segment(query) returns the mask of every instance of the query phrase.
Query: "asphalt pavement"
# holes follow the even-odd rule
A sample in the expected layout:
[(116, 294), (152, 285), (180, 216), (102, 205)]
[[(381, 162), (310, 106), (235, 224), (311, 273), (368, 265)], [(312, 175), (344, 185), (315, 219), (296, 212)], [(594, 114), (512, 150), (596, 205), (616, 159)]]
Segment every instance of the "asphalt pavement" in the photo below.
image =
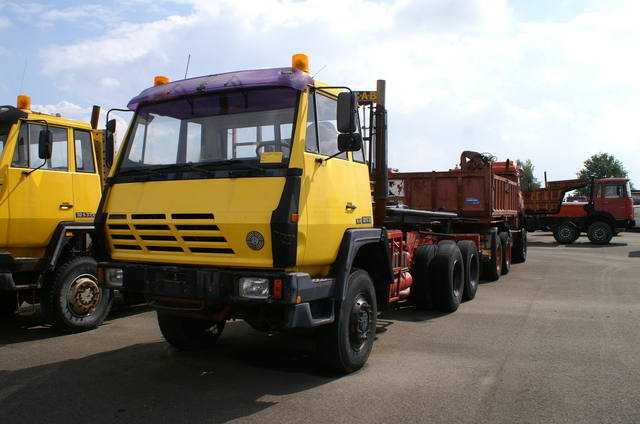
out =
[(550, 233), (530, 233), (528, 259), (495, 282), (481, 283), (476, 297), (451, 314), (425, 313), (407, 305), (380, 315), (377, 338), (370, 360), (361, 371), (345, 376), (327, 374), (316, 363), (313, 333), (302, 330), (260, 333), (241, 322), (229, 322), (215, 349), (192, 353), (175, 351), (161, 338), (154, 311), (145, 306), (125, 306), (119, 301), (104, 325), (88, 333), (65, 335), (47, 327), (39, 310), (31, 316), (14, 316), (0, 323), (0, 423), (400, 423), (640, 423), (640, 232), (621, 233), (607, 246), (591, 245), (584, 236), (572, 245), (557, 245)]

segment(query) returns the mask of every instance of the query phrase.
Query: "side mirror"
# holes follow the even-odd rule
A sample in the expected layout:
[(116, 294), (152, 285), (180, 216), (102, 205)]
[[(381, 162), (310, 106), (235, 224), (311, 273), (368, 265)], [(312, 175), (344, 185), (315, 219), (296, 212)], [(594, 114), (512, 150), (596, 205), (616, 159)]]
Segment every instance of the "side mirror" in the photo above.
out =
[(354, 133), (350, 134), (338, 134), (338, 149), (340, 152), (353, 151), (358, 151), (362, 149), (362, 136), (358, 133)]
[(107, 122), (106, 130), (105, 147), (105, 161), (107, 166), (110, 167), (112, 166), (115, 153), (115, 138), (114, 134), (116, 130), (116, 120), (112, 119)]
[(106, 130), (111, 133), (115, 133), (116, 131), (116, 120), (114, 119), (108, 121), (106, 126)]
[(357, 98), (355, 93), (351, 92), (342, 92), (338, 94), (337, 115), (337, 130), (341, 133), (353, 133), (357, 132)]
[(39, 134), (39, 158), (44, 160), (48, 160), (52, 157), (53, 143), (53, 135), (51, 130), (41, 130)]

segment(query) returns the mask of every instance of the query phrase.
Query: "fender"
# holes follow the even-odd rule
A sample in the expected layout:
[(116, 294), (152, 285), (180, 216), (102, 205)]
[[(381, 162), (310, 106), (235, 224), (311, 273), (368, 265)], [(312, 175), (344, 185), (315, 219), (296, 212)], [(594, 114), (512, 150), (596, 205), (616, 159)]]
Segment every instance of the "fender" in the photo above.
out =
[(336, 288), (334, 294), (335, 301), (342, 302), (346, 295), (348, 277), (353, 267), (367, 270), (371, 275), (375, 286), (379, 305), (388, 300), (388, 286), (393, 280), (393, 272), (390, 261), (388, 234), (385, 228), (375, 227), (374, 228), (352, 229), (347, 230), (343, 237), (336, 261), (331, 266), (330, 274), (336, 281)]
[(614, 231), (616, 226), (616, 221), (614, 217), (609, 212), (605, 211), (597, 211), (591, 213), (586, 217), (585, 224), (585, 229), (592, 223), (597, 221), (601, 221), (605, 222), (609, 224)]
[[(63, 249), (72, 238), (79, 235), (95, 234), (95, 227), (93, 222), (62, 222), (59, 223), (45, 252), (45, 256), (48, 260), (48, 265), (47, 269), (51, 270), (55, 269), (62, 253)], [(86, 244), (83, 248), (84, 249), (88, 248)]]
[[(46, 271), (54, 270), (58, 264), (65, 247), (71, 239), (79, 235), (83, 236), (90, 235), (95, 233), (95, 228), (92, 222), (62, 222), (57, 225), (55, 230), (43, 257), (26, 257), (14, 258), (10, 252), (0, 252), (0, 291), (12, 291), (26, 289), (37, 289), (41, 287), (43, 282), (44, 276)], [(29, 275), (26, 273), (37, 273), (37, 278), (32, 274), (34, 278), (30, 278), (28, 284), (24, 278), (14, 278), (14, 275)], [(89, 242), (90, 241), (86, 240), (81, 246), (83, 250), (87, 249)]]

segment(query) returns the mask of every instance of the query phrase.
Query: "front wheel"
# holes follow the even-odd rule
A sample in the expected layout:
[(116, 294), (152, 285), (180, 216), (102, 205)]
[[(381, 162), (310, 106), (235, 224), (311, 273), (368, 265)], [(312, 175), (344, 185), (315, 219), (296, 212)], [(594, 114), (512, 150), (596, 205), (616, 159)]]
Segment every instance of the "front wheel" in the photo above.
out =
[(90, 330), (100, 325), (111, 310), (113, 293), (109, 290), (100, 288), (97, 281), (97, 264), (94, 258), (86, 256), (78, 256), (70, 259), (59, 268), (53, 278), (47, 278), (43, 285), (40, 300), (43, 315), (52, 326), (64, 332), (75, 333)]
[(610, 226), (606, 222), (597, 221), (590, 224), (587, 230), (587, 236), (591, 243), (596, 244), (608, 244), (613, 236), (613, 232)]
[(157, 317), (159, 327), (166, 341), (172, 346), (180, 350), (189, 351), (199, 350), (211, 347), (215, 344), (221, 335), (225, 326), (226, 321), (217, 321), (195, 318), (171, 315), (158, 312)]
[(346, 296), (343, 302), (336, 305), (335, 319), (333, 323), (321, 326), (316, 329), (316, 337), (317, 349), (320, 359), (326, 368), (341, 373), (349, 373), (357, 371), (365, 364), (371, 352), (375, 336), (377, 313), (375, 290), (369, 274), (363, 270), (355, 270), (349, 276)]

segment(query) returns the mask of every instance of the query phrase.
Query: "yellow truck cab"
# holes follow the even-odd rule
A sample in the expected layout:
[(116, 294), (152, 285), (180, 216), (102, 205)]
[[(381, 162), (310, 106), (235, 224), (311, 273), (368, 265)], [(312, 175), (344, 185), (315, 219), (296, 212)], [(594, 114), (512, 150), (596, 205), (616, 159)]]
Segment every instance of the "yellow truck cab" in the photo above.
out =
[(96, 264), (92, 251), (93, 220), (102, 192), (104, 169), (102, 158), (102, 131), (97, 131), (88, 123), (67, 119), (30, 110), (30, 99), (26, 96), (19, 96), (17, 106), (0, 106), (0, 315), (7, 316), (17, 311), (22, 314), (34, 312), (33, 308), (24, 310), (23, 302), (34, 304), (40, 302), (44, 315), (53, 326), (63, 331), (74, 332), (93, 328), (103, 321), (109, 310), (111, 302), (111, 292), (99, 288), (96, 282)]
[[(378, 309), (407, 298), (414, 279), (424, 304), (453, 312), (462, 300), (463, 270), (468, 268), (455, 241), (434, 249), (438, 240), (433, 229), (443, 232), (442, 221), (457, 217), (451, 213), (386, 208), (387, 191), (386, 140), (386, 113), (381, 89), (366, 98), (376, 98), (375, 123), (370, 124), (372, 155), (380, 159), (375, 166), (365, 154), (356, 93), (345, 87), (332, 87), (310, 77), (306, 55), (295, 55), (292, 67), (243, 71), (205, 76), (172, 82), (157, 77), (157, 84), (132, 99), (128, 106), (135, 113), (108, 178), (96, 218), (99, 247), (98, 280), (103, 287), (145, 297), (157, 311), (159, 326), (166, 340), (177, 349), (192, 350), (215, 344), (228, 319), (242, 319), (258, 330), (299, 327), (314, 328), (320, 360), (333, 371), (352, 372), (365, 365), (373, 344)], [(466, 235), (473, 249), (466, 257), (477, 262), (478, 235)], [(439, 268), (437, 289), (430, 290), (431, 269)], [(418, 257), (415, 278), (409, 273), (414, 251)]]

